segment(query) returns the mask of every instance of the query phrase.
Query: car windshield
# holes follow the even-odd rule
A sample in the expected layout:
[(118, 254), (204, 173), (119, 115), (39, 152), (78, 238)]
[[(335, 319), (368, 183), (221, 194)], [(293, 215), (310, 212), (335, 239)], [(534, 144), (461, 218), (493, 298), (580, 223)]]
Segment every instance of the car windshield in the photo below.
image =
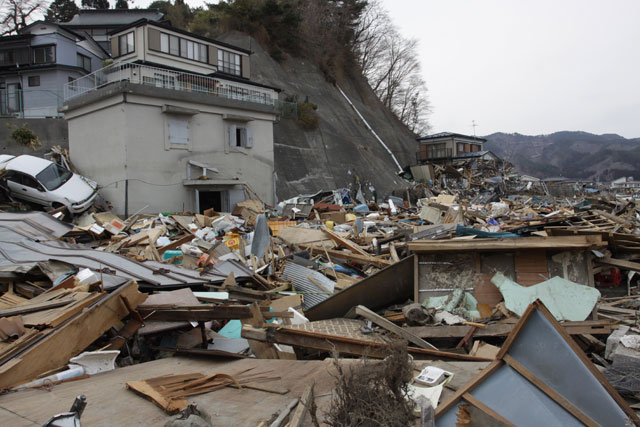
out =
[(68, 181), (72, 177), (73, 173), (70, 171), (54, 163), (48, 166), (42, 171), (35, 176), (38, 180), (47, 190), (52, 191), (58, 188)]

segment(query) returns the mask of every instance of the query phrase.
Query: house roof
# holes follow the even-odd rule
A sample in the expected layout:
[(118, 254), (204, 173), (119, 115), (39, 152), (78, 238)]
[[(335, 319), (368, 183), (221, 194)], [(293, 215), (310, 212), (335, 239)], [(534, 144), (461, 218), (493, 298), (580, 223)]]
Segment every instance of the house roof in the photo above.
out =
[(141, 19), (156, 20), (161, 20), (163, 17), (163, 13), (156, 9), (104, 9), (100, 10), (79, 10), (77, 14), (68, 22), (62, 24), (62, 25), (74, 27), (87, 27), (91, 26), (100, 27), (116, 27), (129, 24)]
[(145, 25), (149, 25), (167, 30), (214, 44), (248, 54), (252, 53), (251, 51), (246, 49), (222, 42), (196, 34), (165, 24), (148, 20), (149, 19), (139, 19), (139, 20), (115, 29), (109, 32), (108, 35), (113, 35), (128, 29)]
[(465, 135), (457, 133), (447, 132), (442, 132), (440, 133), (434, 134), (417, 138), (415, 138), (419, 141), (426, 141), (436, 139), (451, 137), (456, 137), (468, 139), (473, 140), (480, 142), (486, 142), (486, 139), (474, 136)]
[[(109, 53), (101, 46), (88, 34), (84, 31), (73, 30), (57, 23), (46, 22), (42, 20), (38, 20), (21, 29), (20, 30), (20, 37), (27, 38), (37, 36), (29, 32), (38, 25), (47, 25), (55, 27), (58, 29), (60, 34), (67, 33), (68, 35), (76, 38), (76, 44), (79, 41), (86, 41), (105, 55), (103, 59), (110, 57)], [(10, 36), (14, 38), (19, 36)], [(0, 39), (4, 41), (4, 38)]]
[(80, 34), (70, 29), (65, 28), (61, 25), (57, 23), (50, 22), (46, 22), (43, 20), (39, 20), (33, 22), (19, 30), (20, 35), (33, 35), (29, 32), (38, 25), (44, 25), (57, 27), (60, 32), (65, 32), (72, 36), (77, 38), (81, 40), (87, 39), (88, 36)]
[(29, 39), (33, 38), (33, 34), (15, 34), (17, 35), (12, 35), (4, 36), (0, 37), (0, 42), (4, 43), (6, 43), (4, 42), (29, 40)]

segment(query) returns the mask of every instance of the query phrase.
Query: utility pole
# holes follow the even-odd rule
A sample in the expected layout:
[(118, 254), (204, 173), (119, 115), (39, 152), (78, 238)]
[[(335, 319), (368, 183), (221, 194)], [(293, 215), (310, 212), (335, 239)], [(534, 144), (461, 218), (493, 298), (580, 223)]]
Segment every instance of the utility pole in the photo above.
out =
[(475, 120), (472, 120), (473, 134), (474, 137), (476, 137), (476, 128), (477, 124), (476, 124)]

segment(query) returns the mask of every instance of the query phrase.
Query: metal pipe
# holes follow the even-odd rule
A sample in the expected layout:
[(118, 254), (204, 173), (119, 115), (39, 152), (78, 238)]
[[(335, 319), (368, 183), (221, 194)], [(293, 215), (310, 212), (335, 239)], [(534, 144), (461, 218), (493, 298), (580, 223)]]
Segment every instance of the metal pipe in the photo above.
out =
[(384, 142), (377, 134), (372, 128), (359, 111), (347, 96), (336, 83), (336, 87), (342, 95), (347, 101), (359, 117), (368, 129), (384, 148), (390, 155), (398, 168), (398, 172), (401, 173), (403, 172), (403, 169), (395, 156), (392, 152)]

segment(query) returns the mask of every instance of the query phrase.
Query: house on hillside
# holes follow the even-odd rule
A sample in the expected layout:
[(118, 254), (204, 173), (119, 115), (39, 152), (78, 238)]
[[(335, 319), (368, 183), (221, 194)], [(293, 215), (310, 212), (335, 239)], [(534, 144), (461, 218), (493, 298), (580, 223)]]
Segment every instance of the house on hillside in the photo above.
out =
[(156, 9), (80, 9), (76, 15), (68, 22), (61, 24), (64, 28), (81, 33), (84, 32), (90, 36), (111, 55), (111, 46), (109, 33), (116, 29), (132, 23), (141, 19), (146, 19), (150, 21), (161, 21), (163, 18), (163, 13)]
[(631, 190), (631, 189), (635, 190), (640, 189), (640, 181), (634, 180), (633, 177), (621, 177), (611, 182), (611, 189), (620, 189)]
[(0, 37), (0, 115), (23, 117), (55, 117), (59, 115), (57, 110), (62, 104), (63, 96), (62, 91), (64, 84), (89, 74), (103, 66), (103, 60), (110, 56), (91, 37), (66, 29), (57, 24), (38, 21), (24, 28), (16, 35)]
[(117, 212), (126, 214), (140, 210), (147, 212), (182, 211), (202, 212), (210, 208), (220, 211), (229, 211), (249, 194), (255, 194), (268, 204), (274, 202), (274, 165), (273, 124), (277, 117), (278, 89), (251, 81), (250, 51), (193, 34), (154, 21), (140, 20), (110, 33), (114, 63), (65, 87), (64, 117), (68, 122), (70, 155), (76, 167), (100, 184), (102, 196), (112, 203)]
[(485, 160), (498, 159), (497, 156), (489, 151), (483, 150), (483, 145), (487, 140), (482, 138), (454, 133), (446, 132), (417, 138), (419, 145), (417, 153), (417, 160), (419, 164), (430, 163), (445, 163), (457, 158), (481, 158)]

